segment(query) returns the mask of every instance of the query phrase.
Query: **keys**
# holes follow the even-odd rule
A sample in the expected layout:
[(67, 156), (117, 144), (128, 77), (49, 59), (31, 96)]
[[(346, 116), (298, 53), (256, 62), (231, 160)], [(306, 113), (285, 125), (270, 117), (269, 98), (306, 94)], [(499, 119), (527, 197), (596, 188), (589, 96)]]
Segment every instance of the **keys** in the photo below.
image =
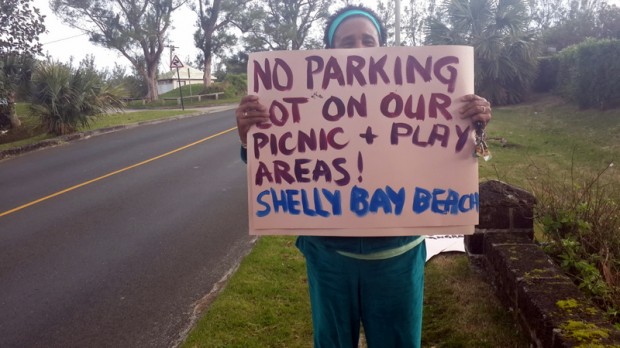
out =
[(482, 157), (485, 161), (489, 161), (492, 157), (492, 156), (487, 143), (486, 142), (486, 133), (484, 129), (484, 123), (481, 121), (477, 121), (474, 123), (475, 131), (475, 151), (474, 153), (475, 157)]

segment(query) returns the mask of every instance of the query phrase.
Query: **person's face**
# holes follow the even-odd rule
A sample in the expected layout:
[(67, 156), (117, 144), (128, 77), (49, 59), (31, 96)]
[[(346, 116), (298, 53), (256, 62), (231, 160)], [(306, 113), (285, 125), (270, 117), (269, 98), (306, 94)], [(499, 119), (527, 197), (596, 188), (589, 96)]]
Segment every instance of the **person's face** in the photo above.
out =
[(334, 48), (353, 48), (378, 47), (380, 44), (378, 33), (376, 28), (369, 19), (362, 17), (353, 17), (347, 19), (339, 25), (335, 33), (333, 42)]

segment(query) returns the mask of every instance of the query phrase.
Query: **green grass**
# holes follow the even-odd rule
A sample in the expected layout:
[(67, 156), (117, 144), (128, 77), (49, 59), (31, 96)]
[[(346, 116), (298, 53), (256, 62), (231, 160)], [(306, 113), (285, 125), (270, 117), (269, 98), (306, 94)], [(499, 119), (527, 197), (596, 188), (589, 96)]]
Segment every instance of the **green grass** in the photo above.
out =
[[(504, 148), (496, 141), (489, 141), (494, 158), (488, 162), (480, 161), (480, 180), (497, 179), (527, 188), (527, 176), (533, 164), (566, 173), (572, 167), (587, 171), (597, 171), (607, 166), (611, 160), (619, 160), (620, 150), (620, 108), (602, 112), (598, 110), (578, 110), (573, 106), (567, 105), (557, 98), (544, 95), (534, 102), (522, 105), (494, 109), (493, 120), (486, 131), (491, 138), (504, 138), (508, 143)], [(620, 181), (620, 173), (616, 170), (609, 174)]]
[[(304, 261), (301, 254), (294, 245), (295, 237), (262, 237), (223, 290), (191, 332), (182, 347), (312, 347), (312, 326)], [(509, 312), (503, 308), (493, 294), (492, 288), (476, 273), (470, 269), (467, 257), (462, 254), (434, 257), (427, 266), (426, 275), (423, 341), (425, 347), (528, 347), (528, 342), (517, 328)]]
[[(215, 106), (229, 104), (235, 104), (239, 103), (240, 97), (225, 98), (221, 98), (217, 100), (213, 99), (203, 99), (199, 102), (196, 98), (190, 99), (184, 99), (184, 103), (183, 105), (185, 108), (200, 107)], [(128, 102), (128, 107), (135, 109), (142, 109), (165, 108), (172, 108), (181, 109), (182, 106), (178, 104), (176, 100), (160, 100), (153, 102), (149, 102), (143, 105), (143, 102), (140, 100), (136, 100)]]
[(174, 98), (179, 97), (181, 92), (185, 98), (186, 97), (192, 95), (196, 95), (201, 94), (204, 89), (204, 84), (192, 84), (190, 85), (185, 85), (180, 88), (177, 88), (160, 95), (160, 98)]
[(426, 268), (423, 332), (422, 347), (475, 347), (479, 348), (490, 347), (500, 347), (504, 348), (515, 347), (529, 347), (529, 341), (520, 330), (510, 313), (505, 309), (494, 295), (491, 286), (487, 284), (481, 275), (472, 270), (466, 255), (462, 254), (455, 255), (441, 254), (428, 261)]
[[(42, 140), (53, 138), (54, 136), (47, 134), (45, 129), (39, 126), (39, 117), (30, 114), (28, 104), (17, 103), (17, 113), (23, 125), (16, 129), (11, 129), (7, 134), (0, 136), (0, 151), (35, 143)], [(114, 126), (167, 118), (179, 115), (194, 113), (197, 110), (188, 109), (184, 111), (177, 109), (172, 109), (168, 110), (144, 110), (131, 112), (110, 114), (97, 117), (93, 119), (88, 127), (81, 127), (79, 131), (99, 129)]]
[(185, 342), (183, 347), (312, 347), (312, 334), (304, 259), (294, 245), (295, 238), (289, 237), (264, 237), (259, 239), (253, 250), (245, 259), (224, 290), (213, 304)]
[(203, 94), (204, 88), (202, 84), (192, 84), (183, 86), (159, 95), (160, 100), (153, 102), (149, 102), (145, 104), (140, 100), (131, 101), (128, 105), (133, 108), (160, 108), (164, 107), (177, 108), (181, 108), (181, 105), (175, 100), (162, 100), (166, 98), (176, 98), (180, 97), (181, 90), (183, 95), (183, 105), (186, 107), (190, 107), (213, 106), (225, 104), (238, 103), (241, 97), (226, 97), (222, 94), (219, 95), (219, 99), (215, 100), (214, 97), (202, 98), (199, 102), (197, 97), (190, 98), (190, 96), (196, 96), (200, 94)]
[(149, 110), (120, 113), (106, 115), (95, 118), (89, 127), (82, 128), (81, 130), (96, 129), (120, 125), (136, 123), (147, 121), (169, 118), (169, 117), (188, 114), (196, 112), (196, 110), (187, 109), (189, 110)]

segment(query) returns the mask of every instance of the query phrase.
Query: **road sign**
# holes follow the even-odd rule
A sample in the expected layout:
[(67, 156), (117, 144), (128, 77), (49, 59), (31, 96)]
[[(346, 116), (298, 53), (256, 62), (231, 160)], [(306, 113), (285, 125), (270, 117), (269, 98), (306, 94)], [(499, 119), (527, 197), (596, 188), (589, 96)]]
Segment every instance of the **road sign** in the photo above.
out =
[(171, 70), (173, 68), (180, 68), (184, 67), (183, 63), (181, 62), (179, 58), (175, 55), (172, 60), (170, 66)]

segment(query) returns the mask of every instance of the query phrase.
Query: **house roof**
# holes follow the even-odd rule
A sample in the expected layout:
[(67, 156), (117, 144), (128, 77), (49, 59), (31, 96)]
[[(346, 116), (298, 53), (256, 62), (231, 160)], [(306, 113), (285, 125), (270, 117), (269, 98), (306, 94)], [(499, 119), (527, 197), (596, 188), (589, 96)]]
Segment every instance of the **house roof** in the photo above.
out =
[[(179, 74), (180, 78), (185, 80), (189, 79), (196, 80), (201, 80), (203, 77), (203, 71), (194, 68), (186, 65), (185, 67), (178, 69)], [(177, 70), (175, 69), (170, 70), (170, 71), (160, 75), (157, 80), (164, 80), (177, 79)]]

